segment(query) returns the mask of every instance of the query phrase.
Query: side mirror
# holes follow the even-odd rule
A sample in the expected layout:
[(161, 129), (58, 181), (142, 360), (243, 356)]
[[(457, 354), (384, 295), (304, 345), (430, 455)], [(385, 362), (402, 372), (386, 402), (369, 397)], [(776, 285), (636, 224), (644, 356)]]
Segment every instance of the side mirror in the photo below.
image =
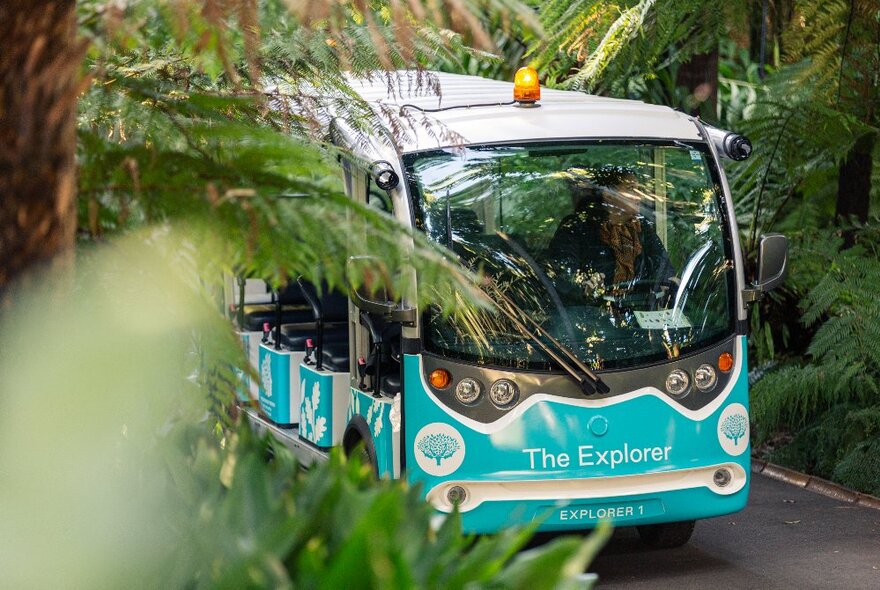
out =
[(781, 234), (767, 234), (760, 237), (758, 256), (758, 276), (756, 282), (744, 293), (746, 302), (759, 300), (766, 293), (780, 285), (785, 279), (787, 267), (788, 242), (786, 237)]
[(392, 281), (386, 266), (382, 260), (373, 256), (352, 256), (347, 260), (346, 271), (353, 302), (358, 308), (368, 313), (377, 314), (388, 320), (410, 326), (416, 325), (416, 308), (396, 302), (391, 287)]

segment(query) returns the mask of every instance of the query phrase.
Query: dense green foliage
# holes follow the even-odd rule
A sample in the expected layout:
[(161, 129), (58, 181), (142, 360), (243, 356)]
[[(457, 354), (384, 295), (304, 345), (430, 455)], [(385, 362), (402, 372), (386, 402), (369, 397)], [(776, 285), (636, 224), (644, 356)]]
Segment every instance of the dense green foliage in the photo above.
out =
[(535, 45), (532, 54), (537, 65), (548, 72), (550, 82), (569, 88), (620, 96), (633, 94), (652, 80), (715, 44), (726, 33), (725, 24), (736, 4), (728, 4), (721, 8), (703, 0), (668, 2), (649, 0), (610, 2), (591, 0), (552, 0), (542, 5), (539, 12), (547, 34), (546, 41)]
[[(414, 266), (434, 288), (418, 294), (424, 300), (450, 302), (451, 293), (470, 294), (467, 279), (447, 257), (388, 216), (358, 206), (343, 195), (332, 146), (326, 143), (320, 121), (340, 115), (367, 136), (378, 135), (393, 143), (421, 123), (378, 132), (383, 123), (349, 87), (343, 69), (366, 75), (387, 58), (398, 68), (430, 55), (467, 53), (457, 35), (442, 36), (429, 23), (413, 32), (412, 55), (390, 55), (392, 35), (379, 50), (370, 33), (391, 35), (392, 23), (368, 28), (351, 10), (335, 28), (305, 28), (282, 4), (271, 1), (259, 15), (240, 11), (220, 17), (189, 3), (137, 5), (119, 23), (93, 11), (105, 6), (82, 3), (84, 29), (94, 40), (87, 64), (93, 79), (80, 105), (80, 224), (83, 237), (100, 238), (143, 225), (184, 219), (197, 221), (196, 228), (206, 234), (223, 235), (225, 244), (219, 255), (223, 269), (279, 280), (298, 275), (343, 286), (349, 235), (373, 235), (373, 248), (393, 272), (405, 263)], [(257, 18), (272, 25), (262, 36), (262, 44), (248, 43), (249, 22)], [(347, 39), (333, 52), (327, 42), (337, 36)], [(402, 248), (401, 234), (411, 237), (413, 248)], [(419, 77), (415, 82), (427, 86), (430, 82)], [(193, 242), (205, 239), (195, 232)], [(324, 231), (328, 224), (339, 231)]]
[(841, 238), (818, 240), (803, 245), (792, 262), (793, 272), (800, 270), (802, 279), (811, 273), (820, 279), (805, 292), (802, 324), (814, 332), (803, 360), (795, 358), (768, 373), (753, 388), (753, 407), (759, 442), (765, 442), (781, 429), (795, 433), (791, 443), (773, 452), (770, 458), (874, 494), (880, 491), (880, 467), (872, 451), (876, 450), (879, 429), (880, 361), (880, 300), (877, 296), (877, 286), (880, 282), (880, 260), (876, 231), (861, 230), (859, 245), (840, 251)]

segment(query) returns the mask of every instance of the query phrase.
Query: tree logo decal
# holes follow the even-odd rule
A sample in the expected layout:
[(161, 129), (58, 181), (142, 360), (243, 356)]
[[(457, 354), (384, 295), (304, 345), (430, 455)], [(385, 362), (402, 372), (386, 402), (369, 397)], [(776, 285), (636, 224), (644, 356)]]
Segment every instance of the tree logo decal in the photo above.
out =
[(436, 461), (437, 466), (440, 466), (442, 460), (452, 457), (461, 447), (456, 439), (446, 434), (429, 434), (420, 439), (417, 445), (418, 449), (427, 457)]
[(431, 475), (440, 476), (449, 475), (458, 469), (464, 460), (465, 452), (465, 443), (459, 432), (449, 424), (441, 423), (432, 423), (422, 428), (415, 437), (413, 451), (418, 465), (422, 470)]
[(725, 452), (731, 455), (736, 456), (740, 455), (746, 451), (749, 446), (749, 424), (748, 413), (745, 407), (741, 404), (731, 404), (725, 408), (719, 417), (718, 422), (718, 440)]
[(729, 439), (733, 440), (734, 445), (738, 445), (740, 440), (746, 432), (746, 427), (747, 421), (745, 417), (739, 414), (735, 414), (727, 417), (721, 425), (721, 429), (724, 435)]

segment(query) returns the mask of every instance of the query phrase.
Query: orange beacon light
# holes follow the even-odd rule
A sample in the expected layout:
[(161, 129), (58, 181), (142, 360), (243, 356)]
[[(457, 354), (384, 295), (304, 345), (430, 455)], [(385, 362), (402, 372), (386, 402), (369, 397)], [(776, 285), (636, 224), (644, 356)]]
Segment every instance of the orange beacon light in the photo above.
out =
[(540, 86), (537, 71), (533, 68), (527, 66), (521, 68), (516, 72), (514, 80), (514, 100), (520, 103), (525, 103), (529, 104), (537, 102), (540, 98)]

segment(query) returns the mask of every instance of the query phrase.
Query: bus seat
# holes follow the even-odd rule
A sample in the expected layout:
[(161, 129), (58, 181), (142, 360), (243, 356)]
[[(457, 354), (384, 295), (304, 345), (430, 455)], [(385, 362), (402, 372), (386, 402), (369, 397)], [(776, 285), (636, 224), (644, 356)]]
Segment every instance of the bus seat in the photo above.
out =
[[(314, 321), (307, 324), (299, 324), (282, 325), (281, 330), (281, 344), (291, 350), (300, 351), (305, 349), (307, 339), (316, 339), (316, 331)], [(348, 342), (348, 324), (332, 324), (324, 326), (324, 340), (325, 346), (330, 343)]]
[(323, 346), (322, 359), (323, 369), (327, 371), (348, 373), (350, 370), (350, 360), (348, 340), (347, 339), (343, 342), (325, 342)]
[(274, 324), (276, 320), (276, 306), (278, 302), (282, 305), (281, 324), (313, 322), (311, 307), (296, 282), (292, 281), (284, 286), (276, 292), (271, 293), (271, 302), (262, 304), (247, 304), (243, 306), (243, 329), (247, 331), (262, 331), (264, 323)]
[[(318, 368), (323, 368), (336, 372), (345, 372), (349, 370), (348, 333), (347, 325), (349, 301), (347, 295), (338, 291), (331, 290), (326, 284), (322, 285), (320, 291), (311, 283), (301, 278), (297, 280), (303, 296), (312, 308), (315, 328), (314, 333)], [(344, 324), (342, 335), (338, 333), (335, 337), (330, 335), (333, 330), (332, 325)]]
[(392, 396), (399, 394), (401, 390), (401, 380), (399, 372), (396, 374), (389, 374), (382, 377), (381, 390), (382, 392)]
[[(276, 313), (275, 304), (254, 304), (244, 306), (243, 311), (244, 322), (243, 329), (246, 331), (261, 331), (264, 323), (274, 324), (276, 320)], [(305, 304), (300, 305), (282, 305), (282, 324), (293, 324), (307, 322), (313, 322), (311, 308)]]
[[(366, 360), (365, 374), (375, 380), (378, 375), (379, 383), (379, 392), (388, 395), (395, 395), (400, 392), (400, 376), (401, 372), (400, 355), (400, 347), (401, 327), (400, 323), (387, 323), (379, 317), (373, 316), (362, 311), (360, 316), (361, 324), (368, 328), (370, 335), (370, 353)], [(377, 339), (381, 341), (378, 348), (376, 344)], [(374, 390), (374, 385), (372, 380), (370, 389)]]
[(320, 295), (318, 289), (311, 283), (299, 278), (298, 282), (305, 302), (311, 307), (314, 321), (320, 320), (327, 324), (334, 322), (346, 322), (348, 318), (348, 297), (343, 293), (330, 289), (326, 284), (322, 284)]

